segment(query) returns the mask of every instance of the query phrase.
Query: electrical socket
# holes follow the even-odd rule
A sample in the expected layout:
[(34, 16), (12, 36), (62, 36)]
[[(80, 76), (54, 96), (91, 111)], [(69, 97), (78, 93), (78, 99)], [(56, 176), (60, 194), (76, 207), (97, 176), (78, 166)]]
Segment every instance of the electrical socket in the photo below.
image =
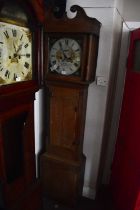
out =
[(103, 76), (97, 76), (96, 79), (96, 84), (100, 86), (107, 86), (108, 84), (108, 83), (107, 79)]

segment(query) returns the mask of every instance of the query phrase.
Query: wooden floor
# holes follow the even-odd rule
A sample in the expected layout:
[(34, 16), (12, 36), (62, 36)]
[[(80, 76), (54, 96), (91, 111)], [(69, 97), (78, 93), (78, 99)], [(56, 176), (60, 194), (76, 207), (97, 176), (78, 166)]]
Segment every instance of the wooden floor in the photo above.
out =
[(72, 207), (66, 206), (61, 204), (56, 201), (46, 198), (44, 198), (44, 209), (42, 210), (113, 210), (112, 205), (112, 203), (108, 192), (106, 191), (101, 191), (96, 197), (96, 199), (94, 200), (83, 197), (80, 199), (76, 206)]

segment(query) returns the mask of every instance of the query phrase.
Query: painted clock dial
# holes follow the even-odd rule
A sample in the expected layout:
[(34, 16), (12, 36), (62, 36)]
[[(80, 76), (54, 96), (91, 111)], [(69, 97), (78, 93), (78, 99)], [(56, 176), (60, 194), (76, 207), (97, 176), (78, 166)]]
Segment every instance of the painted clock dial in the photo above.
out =
[(32, 38), (30, 30), (28, 28), (2, 22), (0, 22), (0, 85), (13, 83), (22, 81), (31, 80), (32, 78)]
[(56, 40), (51, 47), (50, 52), (50, 70), (51, 72), (55, 72), (62, 75), (69, 75), (73, 74), (79, 70), (81, 63), (81, 48), (79, 44), (75, 39), (69, 38), (63, 38)]

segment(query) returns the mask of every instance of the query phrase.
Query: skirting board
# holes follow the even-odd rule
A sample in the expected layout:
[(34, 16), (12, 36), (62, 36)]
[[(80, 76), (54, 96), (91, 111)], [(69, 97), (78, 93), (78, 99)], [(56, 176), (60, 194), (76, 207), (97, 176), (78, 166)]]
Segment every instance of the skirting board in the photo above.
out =
[(83, 193), (82, 193), (84, 197), (90, 198), (90, 199), (94, 200), (96, 195), (96, 190), (89, 187), (84, 186), (83, 189)]

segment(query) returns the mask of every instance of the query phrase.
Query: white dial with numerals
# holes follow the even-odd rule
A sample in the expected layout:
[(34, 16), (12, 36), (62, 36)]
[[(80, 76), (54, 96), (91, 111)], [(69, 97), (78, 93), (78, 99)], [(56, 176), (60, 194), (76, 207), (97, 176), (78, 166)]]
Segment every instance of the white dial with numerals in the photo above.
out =
[(0, 23), (0, 85), (13, 83), (22, 81), (31, 80), (32, 78), (32, 48), (31, 43), (32, 45), (31, 38), (31, 34), (29, 29), (27, 28), (7, 23), (1, 22)]
[(78, 71), (80, 67), (81, 59), (81, 48), (79, 44), (76, 40), (69, 38), (60, 38), (62, 39), (58, 39), (52, 46), (50, 52), (50, 71), (54, 72), (53, 71), (63, 75), (70, 75)]

